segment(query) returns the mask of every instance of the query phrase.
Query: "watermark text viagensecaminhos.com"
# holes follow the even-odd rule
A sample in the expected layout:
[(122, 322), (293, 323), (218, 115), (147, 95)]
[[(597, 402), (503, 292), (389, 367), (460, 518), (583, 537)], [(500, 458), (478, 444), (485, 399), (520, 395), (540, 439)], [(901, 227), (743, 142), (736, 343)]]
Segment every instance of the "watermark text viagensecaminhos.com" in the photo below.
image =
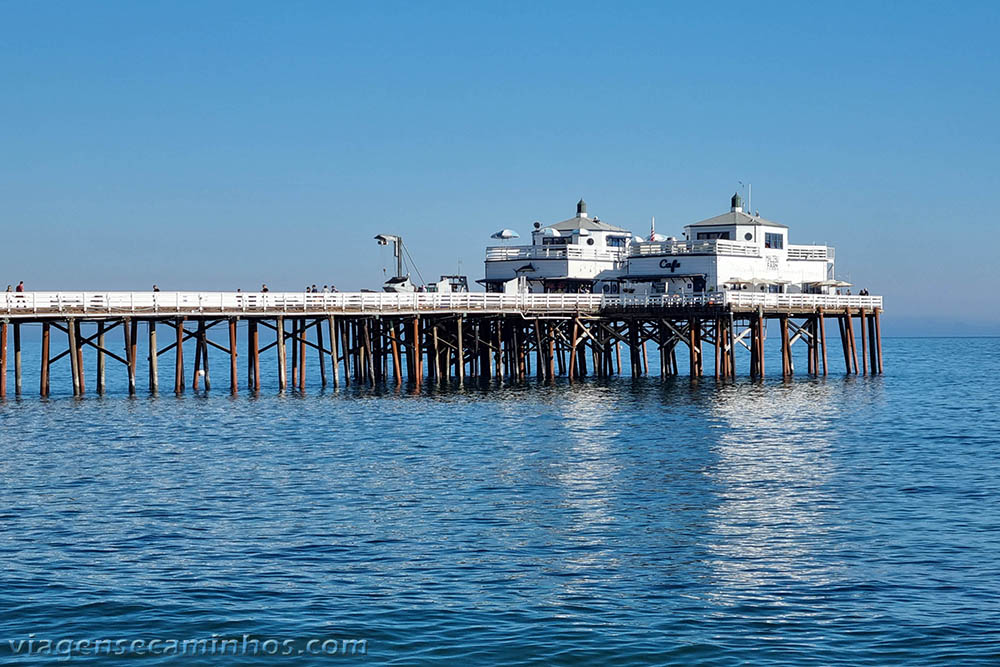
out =
[(244, 634), (240, 637), (228, 637), (214, 634), (206, 638), (85, 638), (41, 637), (32, 632), (25, 638), (7, 639), (4, 645), (0, 643), (0, 654), (23, 656), (47, 656), (62, 660), (69, 660), (75, 657), (100, 656), (229, 656), (366, 656), (368, 647), (367, 640), (356, 638), (262, 638)]

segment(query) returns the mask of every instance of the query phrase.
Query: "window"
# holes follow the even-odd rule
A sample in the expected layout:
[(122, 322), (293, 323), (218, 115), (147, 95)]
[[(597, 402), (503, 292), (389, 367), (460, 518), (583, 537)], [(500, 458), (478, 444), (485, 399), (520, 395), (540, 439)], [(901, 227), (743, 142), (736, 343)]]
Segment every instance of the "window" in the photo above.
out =
[(779, 233), (765, 233), (765, 247), (773, 249), (783, 249), (783, 235)]
[(727, 231), (723, 232), (697, 232), (697, 240), (704, 240), (719, 239), (728, 240), (730, 237), (730, 233)]
[(747, 241), (751, 241), (753, 238), (753, 234), (749, 232), (747, 232), (744, 236), (745, 240)]
[(606, 236), (606, 242), (607, 246), (617, 248), (622, 248), (626, 247), (626, 238), (619, 236)]
[(547, 237), (542, 239), (542, 245), (567, 245), (571, 239), (567, 237)]

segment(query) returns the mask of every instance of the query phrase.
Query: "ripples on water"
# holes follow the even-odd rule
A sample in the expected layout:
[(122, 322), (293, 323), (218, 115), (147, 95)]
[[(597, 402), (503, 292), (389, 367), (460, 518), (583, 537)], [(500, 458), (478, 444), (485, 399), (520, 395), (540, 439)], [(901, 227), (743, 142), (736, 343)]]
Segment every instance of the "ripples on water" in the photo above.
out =
[(368, 639), (368, 662), (688, 663), (692, 661), (881, 664), (893, 661), (987, 659), (1000, 657), (997, 583), (1000, 579), (997, 340), (886, 340), (886, 377), (726, 383), (652, 378), (464, 389), (310, 391), (304, 396), (125, 396), (9, 400), (0, 406), (0, 559), (0, 654), (10, 659), (7, 638), (184, 637), (354, 637)]

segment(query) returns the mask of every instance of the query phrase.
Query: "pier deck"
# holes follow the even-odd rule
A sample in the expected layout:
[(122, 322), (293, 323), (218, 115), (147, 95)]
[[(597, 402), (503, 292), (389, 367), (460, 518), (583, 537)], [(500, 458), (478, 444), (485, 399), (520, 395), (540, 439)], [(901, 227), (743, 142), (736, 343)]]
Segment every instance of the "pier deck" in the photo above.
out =
[[(627, 349), (631, 375), (648, 374), (648, 342), (659, 355), (661, 375), (678, 375), (677, 349), (686, 349), (691, 377), (704, 374), (705, 344), (712, 346), (716, 378), (735, 378), (739, 347), (749, 352), (751, 377), (765, 375), (764, 343), (768, 320), (778, 321), (783, 376), (795, 373), (792, 346), (801, 341), (807, 350), (807, 373), (828, 374), (826, 323), (838, 323), (846, 373), (882, 373), (880, 322), (882, 297), (739, 292), (735, 291), (689, 296), (653, 296), (567, 294), (418, 293), (64, 292), (4, 293), (0, 300), (0, 398), (7, 395), (8, 328), (12, 329), (16, 394), (22, 392), (21, 330), (24, 325), (41, 325), (41, 364), (38, 377), (40, 394), (48, 395), (50, 365), (64, 358), (70, 363), (74, 394), (85, 394), (84, 348), (97, 351), (97, 392), (105, 391), (104, 369), (108, 358), (127, 366), (129, 393), (136, 392), (139, 326), (142, 322), (148, 336), (146, 363), (150, 392), (159, 391), (158, 358), (170, 352), (174, 362), (174, 392), (185, 391), (184, 342), (195, 341), (192, 389), (210, 388), (209, 349), (227, 354), (230, 368), (230, 391), (237, 393), (237, 323), (246, 325), (247, 388), (261, 390), (261, 353), (275, 348), (279, 390), (288, 389), (288, 359), (291, 355), (291, 387), (305, 390), (307, 351), (315, 350), (321, 385), (345, 383), (423, 382), (465, 377), (522, 379), (533, 373), (546, 380), (560, 375), (573, 379), (591, 373), (601, 376), (622, 373), (622, 348)], [(125, 350), (112, 351), (107, 344), (107, 335), (120, 326)], [(66, 349), (52, 355), (53, 329), (65, 335)], [(157, 328), (171, 332), (174, 341), (161, 349), (157, 344)], [(213, 341), (211, 330), (221, 325), (228, 327), (228, 338)]]

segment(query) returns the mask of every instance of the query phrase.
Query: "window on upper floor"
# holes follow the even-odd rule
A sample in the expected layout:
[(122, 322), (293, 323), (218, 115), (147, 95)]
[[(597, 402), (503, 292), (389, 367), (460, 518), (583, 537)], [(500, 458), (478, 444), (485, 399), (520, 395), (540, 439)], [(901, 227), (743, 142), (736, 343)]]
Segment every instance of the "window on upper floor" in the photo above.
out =
[(697, 240), (702, 240), (721, 239), (726, 240), (730, 239), (730, 232), (726, 231), (722, 232), (697, 232)]
[(783, 235), (779, 233), (765, 233), (765, 247), (773, 249), (783, 249)]
[(622, 248), (626, 247), (626, 237), (616, 236), (607, 236), (606, 239), (606, 243), (607, 247)]
[(568, 237), (546, 237), (542, 239), (542, 245), (566, 245), (570, 243), (571, 239)]

